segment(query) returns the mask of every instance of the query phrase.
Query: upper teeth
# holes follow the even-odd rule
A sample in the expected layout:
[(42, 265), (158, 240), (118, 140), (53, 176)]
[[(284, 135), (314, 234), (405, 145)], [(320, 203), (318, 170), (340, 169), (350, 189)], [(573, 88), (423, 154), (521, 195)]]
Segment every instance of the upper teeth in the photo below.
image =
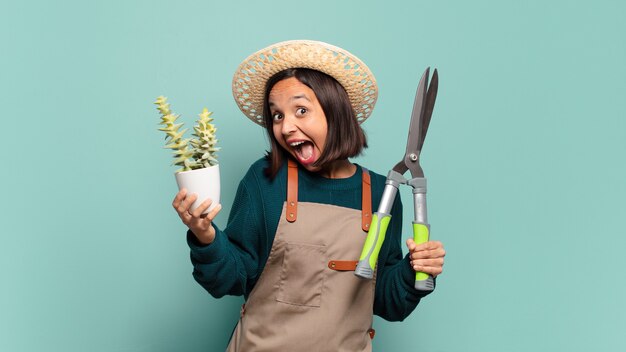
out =
[(294, 142), (289, 145), (293, 147), (294, 147), (304, 143), (304, 141), (296, 141), (298, 142)]

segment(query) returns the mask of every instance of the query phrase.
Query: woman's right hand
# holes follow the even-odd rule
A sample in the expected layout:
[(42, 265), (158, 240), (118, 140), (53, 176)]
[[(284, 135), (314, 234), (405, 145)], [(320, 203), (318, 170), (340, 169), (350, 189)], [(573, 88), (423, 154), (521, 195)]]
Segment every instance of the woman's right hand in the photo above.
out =
[(193, 233), (201, 244), (206, 245), (212, 243), (215, 237), (215, 230), (210, 224), (221, 209), (221, 204), (217, 204), (208, 214), (202, 214), (205, 210), (209, 208), (212, 203), (211, 199), (207, 199), (197, 208), (190, 212), (191, 205), (194, 203), (197, 198), (196, 194), (187, 195), (187, 191), (184, 187), (177, 194), (173, 201), (172, 205), (177, 212), (182, 221)]

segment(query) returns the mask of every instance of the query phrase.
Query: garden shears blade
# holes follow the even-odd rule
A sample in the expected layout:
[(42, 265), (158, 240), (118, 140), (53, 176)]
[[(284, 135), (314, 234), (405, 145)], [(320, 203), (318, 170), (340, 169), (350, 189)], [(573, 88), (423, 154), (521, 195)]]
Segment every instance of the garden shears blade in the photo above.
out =
[[(371, 279), (373, 276), (380, 249), (384, 241), (387, 227), (391, 218), (391, 209), (398, 190), (401, 184), (407, 184), (413, 188), (414, 212), (413, 230), (415, 243), (419, 245), (428, 241), (430, 226), (427, 221), (426, 202), (426, 178), (419, 162), (421, 152), (434, 107), (438, 88), (438, 74), (435, 68), (430, 85), (428, 85), (430, 68), (427, 68), (421, 77), (414, 102), (410, 123), (407, 143), (404, 158), (389, 171), (383, 193), (378, 210), (372, 217), (372, 221), (355, 273), (359, 277)], [(415, 289), (422, 291), (434, 291), (434, 279), (426, 273), (416, 272)], [(410, 169), (412, 179), (407, 179), (402, 175)]]
[(392, 169), (402, 175), (409, 169), (413, 178), (418, 177), (425, 177), (419, 161), (421, 152), (433, 111), (438, 88), (438, 73), (435, 68), (430, 86), (428, 86), (428, 80), (430, 68), (427, 68), (424, 73), (419, 83), (414, 102), (410, 123), (407, 144), (404, 159), (394, 166)]

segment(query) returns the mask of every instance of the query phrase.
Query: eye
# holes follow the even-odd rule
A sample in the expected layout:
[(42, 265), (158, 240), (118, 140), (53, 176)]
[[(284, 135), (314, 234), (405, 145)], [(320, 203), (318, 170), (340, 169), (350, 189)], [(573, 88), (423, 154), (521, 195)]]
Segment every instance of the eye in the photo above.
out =
[(273, 121), (278, 121), (282, 120), (283, 116), (281, 113), (277, 112), (276, 112), (272, 114), (272, 117)]
[(296, 116), (301, 116), (305, 114), (306, 114), (307, 110), (306, 108), (302, 107), (301, 107), (296, 110)]

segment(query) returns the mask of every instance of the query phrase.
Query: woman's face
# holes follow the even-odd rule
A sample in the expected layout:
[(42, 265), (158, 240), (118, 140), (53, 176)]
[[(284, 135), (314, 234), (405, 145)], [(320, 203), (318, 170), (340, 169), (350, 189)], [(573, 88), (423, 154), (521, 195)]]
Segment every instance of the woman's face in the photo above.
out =
[(299, 81), (294, 76), (280, 81), (274, 85), (269, 94), (269, 107), (273, 122), (273, 132), (277, 142), (303, 166), (310, 171), (319, 171), (319, 167), (311, 166), (322, 154), (326, 140), (327, 132), (327, 120), (322, 108), (313, 90)]

